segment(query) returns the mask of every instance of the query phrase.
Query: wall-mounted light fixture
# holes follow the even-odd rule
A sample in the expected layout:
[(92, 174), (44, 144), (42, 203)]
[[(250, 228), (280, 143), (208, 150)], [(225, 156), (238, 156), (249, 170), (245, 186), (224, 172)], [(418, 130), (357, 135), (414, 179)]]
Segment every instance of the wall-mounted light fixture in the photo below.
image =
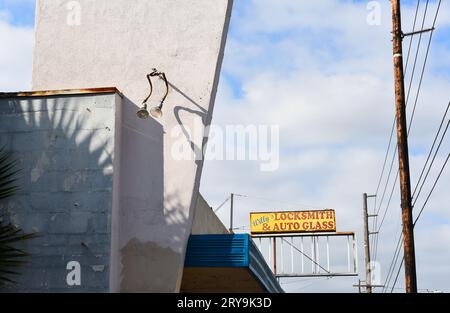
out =
[[(169, 85), (165, 73), (157, 71), (155, 68), (152, 72), (153, 73), (147, 74), (147, 79), (149, 83), (150, 88), (150, 92), (146, 99), (143, 101), (143, 105), (141, 109), (137, 112), (137, 116), (142, 119), (147, 119), (151, 114), (155, 118), (162, 118), (162, 109), (165, 101), (168, 95), (169, 89)], [(164, 81), (166, 87), (166, 91), (159, 105), (151, 108), (149, 113), (147, 102), (152, 95), (153, 91), (153, 85), (150, 77), (158, 77)]]

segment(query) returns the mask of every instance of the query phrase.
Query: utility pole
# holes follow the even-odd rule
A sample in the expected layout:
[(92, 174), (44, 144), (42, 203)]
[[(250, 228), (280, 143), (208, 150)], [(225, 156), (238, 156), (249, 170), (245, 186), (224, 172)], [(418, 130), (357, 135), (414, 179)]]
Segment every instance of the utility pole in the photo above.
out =
[(372, 293), (371, 278), (371, 259), (370, 255), (369, 236), (369, 230), (367, 202), (367, 197), (368, 199), (367, 193), (363, 193), (363, 207), (364, 229), (364, 240), (365, 256), (365, 260), (366, 282), (366, 289), (367, 293)]
[(406, 293), (417, 293), (417, 287), (413, 224), (411, 198), (411, 191), (409, 165), (409, 158), (407, 133), (405, 94), (402, 47), (403, 35), (401, 25), (401, 13), (400, 0), (391, 0), (392, 6), (393, 34), (393, 49), (394, 67), (395, 89), (396, 114), (397, 134), (399, 163), (400, 183), (402, 216), (404, 247), (405, 273)]
[(234, 195), (235, 194), (231, 193), (230, 200), (230, 227), (229, 229), (230, 233), (233, 233), (233, 219), (234, 203)]

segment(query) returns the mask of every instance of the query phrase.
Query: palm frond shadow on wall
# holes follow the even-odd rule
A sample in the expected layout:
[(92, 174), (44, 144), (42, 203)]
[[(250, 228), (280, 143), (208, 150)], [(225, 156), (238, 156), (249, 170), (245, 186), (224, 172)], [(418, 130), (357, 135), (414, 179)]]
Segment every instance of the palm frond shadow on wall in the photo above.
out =
[[(16, 226), (11, 223), (6, 211), (0, 205), (0, 284), (9, 283), (15, 284), (14, 276), (20, 275), (20, 267), (26, 263), (26, 258), (29, 254), (25, 251), (16, 245), (22, 242), (37, 237), (37, 233), (25, 233), (21, 228)], [(5, 201), (9, 198), (14, 196), (20, 189), (17, 184), (20, 171), (18, 167), (18, 160), (14, 158), (11, 152), (6, 151), (4, 147), (0, 147), (0, 203)]]
[[(111, 193), (108, 187), (112, 180), (112, 175), (109, 171), (113, 163), (113, 156), (107, 147), (108, 143), (100, 140), (99, 132), (110, 132), (109, 128), (87, 130), (89, 111), (81, 112), (70, 99), (46, 99), (38, 100), (30, 98), (26, 100), (11, 100), (9, 106), (1, 107), (2, 113), (0, 147), (3, 147), (0, 153), (0, 218), (0, 291), (50, 291), (54, 288), (67, 287), (64, 279), (58, 280), (58, 286), (50, 285), (51, 275), (40, 264), (43, 258), (53, 268), (65, 270), (66, 264), (64, 257), (68, 248), (66, 239), (70, 240), (73, 249), (83, 258), (91, 260), (85, 263), (105, 263), (81, 244), (97, 249), (96, 244), (109, 246), (106, 226), (94, 225), (94, 221), (89, 220), (89, 232), (93, 232), (96, 227), (102, 228), (102, 233), (90, 237), (74, 234), (68, 239), (62, 228), (69, 227), (71, 212), (83, 210), (89, 199), (85, 190), (97, 185), (106, 186), (96, 191), (107, 194)], [(97, 212), (107, 226), (110, 217), (105, 204)], [(65, 192), (65, 201), (58, 201), (52, 196), (60, 192)], [(39, 155), (32, 154), (31, 149), (36, 146), (40, 149)], [(76, 168), (85, 168), (84, 173), (78, 174)], [(103, 173), (96, 179), (91, 173)], [(41, 196), (49, 193), (50, 197)]]

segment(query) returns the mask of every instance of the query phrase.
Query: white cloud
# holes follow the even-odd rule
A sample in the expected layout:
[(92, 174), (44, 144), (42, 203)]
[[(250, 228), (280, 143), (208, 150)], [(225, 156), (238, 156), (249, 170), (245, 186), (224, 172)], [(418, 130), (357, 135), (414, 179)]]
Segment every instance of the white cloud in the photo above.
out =
[[(229, 36), (221, 83), (213, 120), (217, 124), (258, 124), (277, 123), (281, 130), (281, 162), (279, 171), (266, 173), (259, 171), (258, 164), (250, 162), (206, 162), (202, 180), (202, 192), (211, 205), (217, 206), (231, 192), (283, 200), (278, 202), (249, 198), (236, 198), (235, 226), (248, 225), (248, 213), (255, 210), (294, 209), (325, 207), (337, 209), (338, 230), (356, 230), (361, 244), (361, 205), (363, 192), (373, 192), (379, 175), (394, 111), (393, 100), (389, 1), (382, 1), (381, 26), (367, 26), (366, 3), (332, 0), (310, 1), (274, 0), (253, 0), (249, 1), (236, 1), (232, 27), (234, 31)], [(448, 289), (448, 250), (450, 234), (448, 200), (445, 190), (450, 183), (449, 174), (443, 177), (418, 226), (416, 235), (418, 256), (419, 288)], [(0, 50), (0, 91), (16, 91), (30, 88), (33, 33), (32, 28), (12, 26), (9, 12), (0, 10), (0, 34), (3, 44)], [(411, 157), (413, 185), (426, 158), (424, 154), (431, 143), (440, 117), (450, 97), (449, 75), (427, 71), (411, 138), (411, 145), (424, 151)], [(383, 271), (387, 271), (400, 222), (398, 189), (396, 185), (393, 201), (380, 238), (379, 253)], [(357, 291), (351, 285), (356, 282), (354, 278), (336, 278), (317, 282), (307, 288), (298, 289), (308, 283), (285, 285), (287, 291)], [(448, 41), (433, 43), (429, 69), (449, 68), (449, 45)], [(450, 5), (446, 0), (442, 6), (437, 30), (448, 29), (450, 22)], [(404, 29), (412, 28), (413, 6), (403, 6)], [(228, 75), (242, 81), (242, 97), (234, 97), (232, 90), (236, 88), (226, 79)], [(430, 176), (434, 177), (444, 158), (440, 155)], [(218, 214), (228, 223), (228, 208), (224, 207)], [(431, 179), (422, 193), (426, 195), (430, 187)], [(434, 12), (436, 2), (432, 1), (429, 12)], [(448, 139), (441, 151), (448, 151)], [(360, 261), (364, 249), (360, 246)]]
[(34, 37), (32, 28), (19, 26), (13, 26), (10, 22), (10, 13), (6, 11), (0, 11), (0, 36), (2, 39), (2, 47), (0, 50), (0, 91), (4, 92), (9, 91), (29, 90), (31, 86), (32, 54)]
[[(375, 191), (383, 160), (394, 112), (393, 78), (389, 2), (382, 2), (382, 26), (368, 26), (366, 22), (366, 3), (333, 0), (319, 1), (283, 1), (257, 0), (236, 4), (223, 69), (225, 75), (222, 79), (213, 119), (214, 124), (279, 124), (281, 151), (279, 171), (270, 173), (261, 173), (254, 162), (205, 162), (201, 191), (212, 206), (218, 206), (232, 192), (282, 200), (278, 202), (238, 197), (235, 203), (235, 226), (248, 225), (248, 214), (252, 211), (327, 207), (336, 209), (339, 230), (356, 230), (361, 245), (362, 239), (362, 193)], [(419, 150), (411, 156), (412, 182), (414, 187), (441, 117), (450, 98), (450, 83), (446, 75), (437, 75), (435, 70), (448, 65), (449, 46), (448, 41), (433, 41), (429, 65), (422, 87), (410, 140), (411, 150)], [(418, 224), (417, 238), (419, 270), (419, 287), (449, 290), (447, 279), (439, 277), (428, 265), (436, 267), (445, 265), (450, 256), (444, 247), (434, 244), (427, 244), (427, 235)], [(390, 263), (400, 220), (399, 188), (396, 184), (391, 205), (380, 236), (379, 257), (385, 275)], [(442, 179), (420, 222), (443, 230), (435, 235), (442, 236), (450, 227), (442, 225), (449, 217), (448, 203), (444, 190), (450, 181), (448, 173)], [(358, 279), (335, 279), (318, 282), (300, 291), (357, 291), (352, 285)], [(450, 22), (450, 3), (443, 2), (437, 31), (446, 31)], [(403, 6), (403, 22), (405, 30), (411, 28), (415, 6)], [(430, 177), (434, 178), (450, 146), (446, 140)], [(225, 207), (218, 212), (227, 225), (229, 209)], [(233, 95), (237, 81), (241, 82), (241, 95)], [(289, 284), (286, 290), (296, 290), (305, 284)], [(421, 196), (423, 202), (429, 190), (432, 178)], [(437, 2), (431, 2), (428, 12), (434, 12)], [(423, 50), (419, 56), (418, 67), (422, 64)], [(359, 246), (360, 260), (363, 260), (362, 245)], [(385, 198), (391, 191), (392, 178)], [(401, 281), (396, 287), (405, 286)], [(412, 92), (410, 105), (415, 96)], [(416, 90), (417, 82), (411, 90)]]

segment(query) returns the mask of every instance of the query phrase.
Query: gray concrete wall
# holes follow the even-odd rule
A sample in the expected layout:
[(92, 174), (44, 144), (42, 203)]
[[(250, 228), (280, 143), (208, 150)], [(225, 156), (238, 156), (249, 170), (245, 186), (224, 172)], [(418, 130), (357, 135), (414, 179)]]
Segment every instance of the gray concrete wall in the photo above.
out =
[[(173, 240), (186, 231), (184, 219), (179, 217), (175, 209), (179, 205), (177, 194), (170, 196), (171, 206), (163, 210), (149, 210), (150, 203), (158, 201), (162, 209), (164, 200), (162, 138), (162, 127), (153, 120), (145, 121), (137, 119), (134, 104), (117, 94), (82, 94), (33, 97), (0, 98), (0, 145), (13, 152), (22, 170), (19, 182), (21, 189), (19, 194), (0, 205), (0, 210), (6, 210), (13, 223), (27, 232), (38, 232), (40, 237), (28, 242), (22, 246), (31, 256), (27, 265), (23, 267), (16, 286), (8, 286), (8, 291), (43, 292), (111, 292), (118, 276), (123, 278), (120, 282), (120, 292), (146, 291), (150, 288), (169, 291), (176, 278), (168, 269), (181, 261), (179, 256), (170, 249), (147, 243), (142, 235), (160, 230), (154, 240), (162, 240), (162, 236), (169, 234)], [(199, 195), (193, 219), (192, 234), (219, 234), (228, 232), (203, 197)], [(73, 260), (81, 264), (81, 286), (68, 286), (65, 279), (70, 271), (65, 267)], [(115, 262), (120, 259), (121, 273), (113, 272), (119, 268)]]
[[(128, 98), (124, 103), (119, 138), (121, 147), (115, 181), (121, 192), (114, 195), (111, 282), (113, 291), (178, 292), (180, 287), (187, 241), (191, 232), (193, 217), (197, 199), (203, 161), (195, 159), (179, 160), (172, 153), (173, 144), (182, 142), (190, 152), (201, 150), (205, 144), (204, 131), (211, 121), (233, 0), (78, 0), (76, 6), (68, 7), (66, 0), (37, 0), (36, 35), (33, 68), (33, 90), (116, 86)], [(136, 121), (135, 112), (148, 93), (146, 75), (154, 67), (165, 72), (170, 84), (170, 90), (164, 109), (164, 117), (159, 120)], [(161, 81), (155, 80), (155, 92), (149, 105), (158, 104), (164, 91)], [(151, 176), (140, 170), (140, 165), (152, 172)], [(174, 128), (183, 129), (177, 137), (173, 135)]]
[[(40, 237), (27, 242), (23, 248), (32, 255), (28, 258), (29, 263), (21, 269), (22, 275), (18, 277), (19, 285), (10, 287), (10, 291), (43, 292), (109, 292), (109, 287), (113, 174), (113, 169), (116, 129), (116, 111), (121, 98), (114, 94), (102, 95), (75, 95), (29, 98), (0, 99), (0, 145), (13, 152), (19, 161), (19, 166), (22, 170), (19, 182), (21, 189), (19, 194), (0, 205), (11, 213), (11, 221), (28, 232), (38, 232)], [(66, 268), (69, 261), (78, 261), (81, 266), (81, 286), (67, 286), (66, 277), (69, 272)]]
[(197, 202), (197, 206), (195, 211), (193, 224), (191, 233), (194, 235), (211, 234), (226, 234), (230, 232), (227, 229), (223, 224), (203, 197), (199, 194)]

